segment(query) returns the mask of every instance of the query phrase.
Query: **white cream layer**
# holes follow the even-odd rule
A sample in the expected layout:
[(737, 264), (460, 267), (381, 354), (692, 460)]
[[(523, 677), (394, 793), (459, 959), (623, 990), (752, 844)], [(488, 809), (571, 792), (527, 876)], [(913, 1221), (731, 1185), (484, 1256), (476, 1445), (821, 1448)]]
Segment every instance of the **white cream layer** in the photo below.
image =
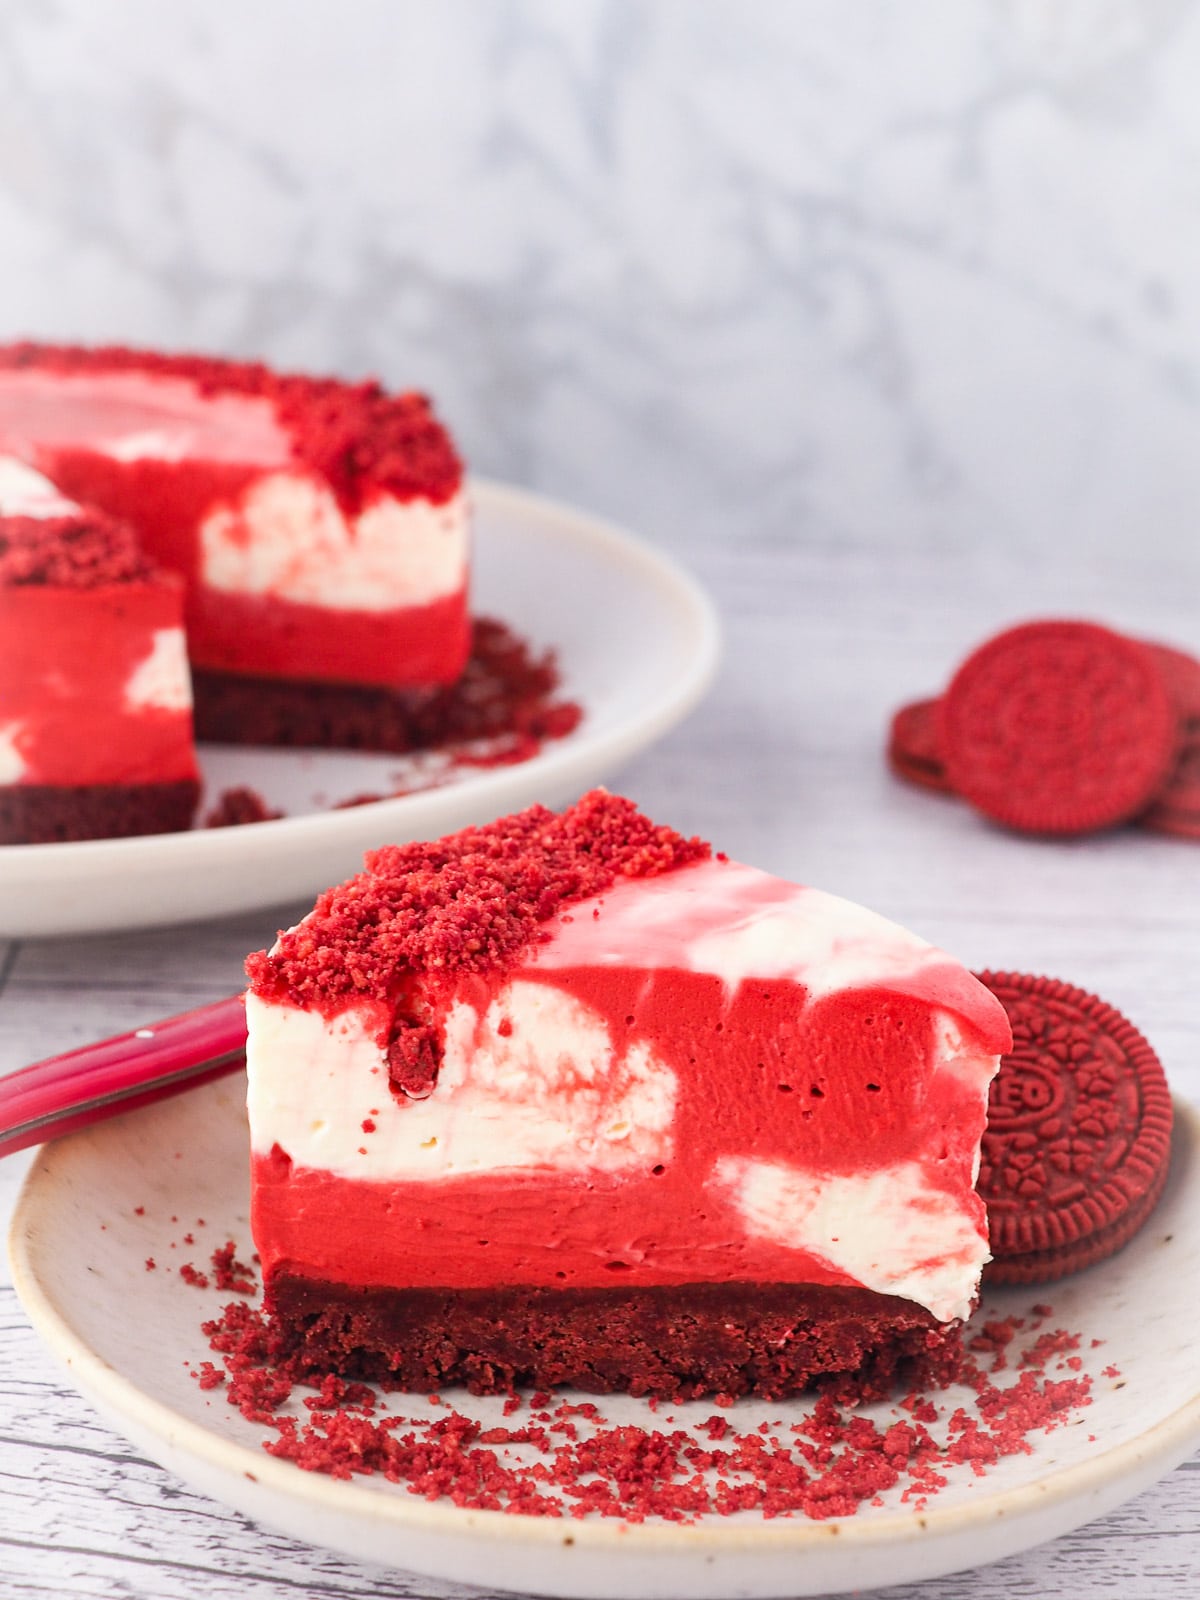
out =
[(149, 654), (135, 667), (125, 685), (123, 698), (127, 708), (136, 711), (154, 708), (178, 712), (189, 711), (193, 704), (184, 630), (180, 627), (155, 630)]
[(431, 1180), (483, 1172), (536, 1169), (617, 1171), (630, 1166), (646, 1167), (669, 1158), (676, 1092), (675, 1074), (641, 1044), (616, 1061), (607, 1024), (601, 1016), (556, 988), (518, 980), (500, 993), (481, 1018), (470, 1005), (456, 1004), (445, 1019), (443, 1060), (434, 1093), (425, 1100), (398, 1099), (390, 1090), (385, 1053), (378, 1043), (379, 1017), (371, 1008), (346, 1011), (333, 1020), (247, 995), (249, 1107), (252, 1146), (262, 1154), (278, 1143), (299, 1166), (370, 1181)]
[(718, 975), (731, 991), (747, 978), (789, 980), (803, 984), (811, 1000), (857, 987), (911, 983), (927, 970), (950, 964), (946, 954), (897, 924), (857, 904), (816, 889), (796, 885), (740, 863), (710, 859), (658, 877), (623, 880), (604, 894), (572, 906), (532, 958), (539, 966), (612, 965), (658, 969), (673, 967)]
[(384, 494), (370, 503), (360, 515), (347, 519), (329, 487), (309, 476), (280, 471), (255, 482), (235, 506), (213, 511), (201, 527), (202, 578), (211, 587), (222, 592), (273, 597), (336, 609), (380, 612), (429, 603), (460, 592), (467, 576), (469, 507), (463, 491), (439, 506), (421, 498), (406, 501)]
[(0, 725), (0, 784), (6, 785), (20, 782), (27, 769), (26, 765), (17, 748), (17, 741), (24, 727), (22, 722), (12, 721)]
[(854, 1175), (806, 1173), (785, 1164), (726, 1158), (717, 1163), (717, 1182), (730, 1190), (749, 1234), (813, 1254), (868, 1288), (923, 1303), (941, 1322), (969, 1316), (979, 1275), (990, 1254), (974, 1218), (966, 1216), (953, 1197), (928, 1187), (924, 1168), (912, 1160)]
[(64, 496), (49, 479), (15, 457), (0, 455), (0, 516), (23, 517), (42, 520), (74, 515), (81, 510), (78, 505)]

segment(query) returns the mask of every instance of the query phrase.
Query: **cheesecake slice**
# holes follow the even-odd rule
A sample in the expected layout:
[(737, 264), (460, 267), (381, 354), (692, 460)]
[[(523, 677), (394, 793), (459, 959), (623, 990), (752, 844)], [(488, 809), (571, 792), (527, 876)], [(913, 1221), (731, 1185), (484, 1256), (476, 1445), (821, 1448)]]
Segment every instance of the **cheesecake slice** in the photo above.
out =
[(227, 704), (231, 678), (245, 687), (247, 704), (260, 707), (270, 685), (308, 682), (406, 689), (454, 682), (468, 655), (468, 512), (461, 462), (424, 396), (387, 393), (378, 385), (283, 375), (257, 364), (131, 351), (19, 344), (0, 348), (0, 448), (43, 471), (66, 495), (128, 521), (153, 559), (184, 578), (189, 651), (202, 689), (212, 677)]
[(51, 482), (19, 461), (0, 455), (0, 843), (36, 843), (171, 831), (188, 828), (200, 792), (192, 735), (192, 704), (184, 635), (182, 584), (145, 557), (128, 526), (66, 498)]
[(1011, 1039), (1003, 1007), (961, 965), (912, 934), (854, 904), (741, 865), (644, 818), (630, 802), (597, 790), (559, 816), (540, 807), (431, 843), (385, 848), (247, 967), (254, 1233), (278, 1347), (302, 1365), (428, 1390), (459, 1382), (483, 1392), (529, 1383), (688, 1397), (705, 1393), (785, 1395), (817, 1382), (848, 1396), (882, 1395), (898, 1380), (943, 1381), (952, 1376), (988, 1252), (985, 1210), (975, 1190), (989, 1084)]

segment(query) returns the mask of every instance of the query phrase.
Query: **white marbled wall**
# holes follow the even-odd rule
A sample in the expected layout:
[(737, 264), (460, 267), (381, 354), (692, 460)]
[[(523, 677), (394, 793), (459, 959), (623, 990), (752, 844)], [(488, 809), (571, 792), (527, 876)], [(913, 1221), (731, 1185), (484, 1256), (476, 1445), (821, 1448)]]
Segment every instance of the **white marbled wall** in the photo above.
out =
[(615, 514), (679, 550), (719, 538), (967, 547), (1029, 560), (1048, 548), (1116, 566), (1135, 554), (1200, 570), (1200, 6), (1190, 0), (321, 0), (5, 0), (0, 10), (0, 333), (207, 348), (426, 386), (439, 397), (476, 467)]

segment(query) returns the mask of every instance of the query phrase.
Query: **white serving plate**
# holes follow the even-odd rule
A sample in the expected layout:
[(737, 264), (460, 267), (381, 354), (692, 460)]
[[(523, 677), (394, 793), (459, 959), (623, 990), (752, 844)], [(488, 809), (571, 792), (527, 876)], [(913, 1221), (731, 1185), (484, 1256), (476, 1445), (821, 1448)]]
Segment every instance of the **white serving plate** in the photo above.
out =
[[(1102, 1515), (1174, 1467), (1200, 1444), (1200, 1380), (1194, 1350), (1195, 1286), (1200, 1269), (1200, 1119), (1179, 1104), (1171, 1177), (1159, 1209), (1133, 1243), (1111, 1260), (1059, 1285), (989, 1294), (982, 1316), (1026, 1313), (1039, 1299), (1052, 1302), (1055, 1324), (1083, 1333), (1083, 1369), (1093, 1377), (1093, 1403), (1052, 1434), (1031, 1434), (1032, 1454), (1006, 1458), (981, 1479), (963, 1466), (925, 1507), (901, 1505), (896, 1492), (840, 1521), (764, 1520), (755, 1513), (703, 1518), (697, 1525), (533, 1518), (427, 1502), (374, 1478), (337, 1482), (274, 1459), (260, 1448), (269, 1432), (247, 1422), (217, 1392), (201, 1392), (186, 1368), (210, 1355), (198, 1327), (230, 1297), (189, 1287), (169, 1267), (191, 1257), (199, 1267), (227, 1237), (249, 1250), (244, 1082), (235, 1077), (81, 1132), (44, 1149), (33, 1165), (15, 1213), (10, 1241), (15, 1287), (34, 1325), (98, 1409), (144, 1453), (199, 1490), (268, 1526), (355, 1557), (451, 1581), (538, 1594), (637, 1599), (811, 1596), (923, 1580), (1011, 1555)], [(805, 1404), (741, 1402), (727, 1416), (743, 1431), (763, 1420), (795, 1421)], [(606, 1397), (601, 1404), (610, 1420), (661, 1424), (644, 1402)], [(499, 1401), (448, 1394), (459, 1409), (496, 1421)], [(663, 1408), (684, 1428), (712, 1413), (712, 1402)], [(169, 1248), (200, 1216), (207, 1220), (191, 1250)], [(392, 1396), (393, 1408), (419, 1415), (423, 1399)], [(879, 1405), (867, 1410), (879, 1420), (899, 1413)]]
[(447, 786), (339, 811), (329, 805), (365, 792), (390, 791), (407, 778), (411, 764), (394, 756), (203, 747), (204, 811), (226, 787), (247, 784), (288, 815), (279, 821), (184, 833), (64, 844), (0, 846), (0, 937), (55, 935), (160, 925), (232, 913), (308, 896), (357, 869), (366, 848), (434, 836), (538, 802), (556, 805), (575, 798), (667, 731), (696, 704), (713, 678), (719, 653), (719, 627), (713, 606), (693, 579), (634, 537), (604, 522), (518, 489), (475, 480), (471, 487), (476, 511), (472, 610), (508, 622), (537, 647), (557, 650), (565, 696), (580, 701), (586, 715), (577, 731), (523, 764), (459, 773)]

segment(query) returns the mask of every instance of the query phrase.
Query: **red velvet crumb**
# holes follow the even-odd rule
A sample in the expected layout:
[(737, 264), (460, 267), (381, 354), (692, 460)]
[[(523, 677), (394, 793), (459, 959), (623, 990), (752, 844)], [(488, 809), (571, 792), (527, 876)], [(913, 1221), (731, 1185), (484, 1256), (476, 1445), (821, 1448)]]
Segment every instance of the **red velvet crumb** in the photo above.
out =
[[(556, 1518), (607, 1517), (637, 1523), (652, 1517), (682, 1523), (744, 1511), (775, 1517), (845, 1518), (895, 1489), (901, 1502), (919, 1511), (958, 1471), (983, 1476), (1003, 1457), (1032, 1451), (1032, 1436), (1053, 1430), (1091, 1403), (1088, 1376), (1056, 1377), (1081, 1343), (1079, 1335), (1060, 1328), (1035, 1339), (1024, 1318), (983, 1322), (978, 1343), (998, 1356), (1019, 1348), (1019, 1376), (1003, 1388), (970, 1356), (963, 1380), (974, 1401), (959, 1405), (917, 1392), (897, 1400), (891, 1418), (878, 1421), (823, 1395), (784, 1430), (779, 1421), (738, 1429), (729, 1415), (714, 1414), (688, 1428), (658, 1423), (613, 1425), (594, 1402), (559, 1401), (543, 1390), (531, 1395), (528, 1423), (488, 1426), (429, 1395), (441, 1408), (435, 1418), (389, 1414), (373, 1388), (332, 1375), (301, 1379), (281, 1356), (270, 1323), (257, 1308), (236, 1300), (203, 1329), (225, 1369), (227, 1398), (248, 1420), (273, 1430), (263, 1449), (303, 1468), (341, 1478), (377, 1474), (418, 1496), (466, 1507)], [(221, 1369), (206, 1361), (195, 1374), (203, 1389), (219, 1385)], [(502, 1405), (505, 1419), (522, 1409), (521, 1396), (510, 1395)]]
[(254, 1294), (257, 1290), (257, 1282), (252, 1268), (237, 1260), (234, 1241), (230, 1241), (212, 1251), (211, 1264), (214, 1286), (225, 1293)]
[(652, 876), (709, 856), (710, 846), (651, 823), (630, 801), (597, 789), (560, 815), (538, 806), (482, 827), (466, 829), (437, 841), (386, 847), (367, 855), (366, 871), (319, 897), (314, 910), (297, 928), (281, 933), (275, 951), (253, 954), (246, 964), (253, 991), (261, 996), (298, 1005), (334, 1003), (345, 996), (394, 1000), (398, 976), (406, 971), (455, 970), (477, 971), (499, 968), (536, 942), (544, 924), (569, 904), (601, 893), (620, 878)]
[(99, 512), (89, 510), (78, 515), (52, 518), (0, 517), (0, 586), (41, 586), (86, 589), (136, 582), (174, 583), (141, 552), (131, 528)]

